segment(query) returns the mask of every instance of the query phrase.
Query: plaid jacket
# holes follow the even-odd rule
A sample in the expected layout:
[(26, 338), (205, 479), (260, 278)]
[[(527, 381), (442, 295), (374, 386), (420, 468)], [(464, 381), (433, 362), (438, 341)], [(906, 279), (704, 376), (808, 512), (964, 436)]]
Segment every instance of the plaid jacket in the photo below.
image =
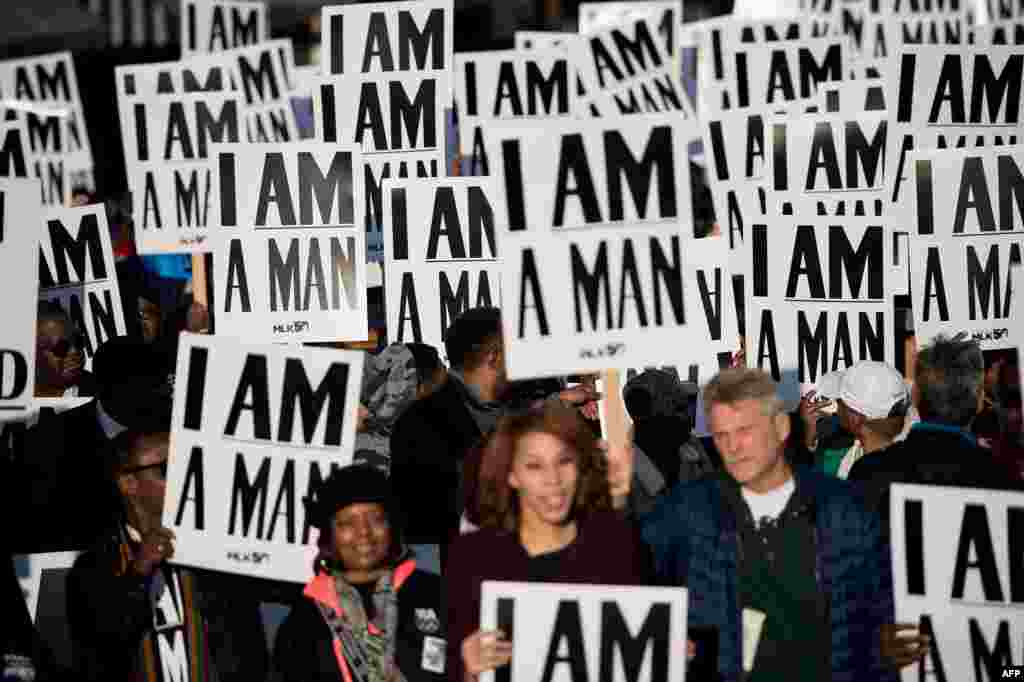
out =
[[(894, 620), (891, 568), (888, 549), (880, 538), (878, 519), (866, 511), (851, 485), (803, 467), (796, 471), (797, 487), (814, 502), (817, 581), (828, 600), (831, 625), (831, 682), (887, 682), (897, 680), (897, 673), (881, 661), (879, 635), (880, 625)], [(739, 528), (723, 494), (724, 479), (713, 476), (679, 485), (661, 499), (653, 511), (640, 519), (643, 536), (652, 549), (658, 573), (663, 582), (688, 587), (690, 627), (715, 627), (719, 633), (719, 671), (726, 682), (742, 680), (742, 622), (737, 590)]]

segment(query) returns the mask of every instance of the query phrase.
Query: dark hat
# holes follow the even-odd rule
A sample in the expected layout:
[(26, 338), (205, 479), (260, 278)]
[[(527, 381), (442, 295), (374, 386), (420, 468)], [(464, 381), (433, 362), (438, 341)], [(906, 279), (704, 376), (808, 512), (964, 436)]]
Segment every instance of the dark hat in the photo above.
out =
[(334, 516), (338, 511), (350, 505), (360, 503), (374, 503), (382, 505), (392, 526), (392, 532), (396, 533), (397, 506), (392, 487), (386, 475), (377, 468), (364, 464), (357, 464), (334, 470), (316, 491), (314, 500), (306, 499), (307, 514), (314, 525), (323, 532), (329, 527)]
[(93, 358), (93, 372), (98, 388), (98, 397), (102, 407), (116, 422), (133, 431), (164, 431), (170, 429), (173, 395), (173, 365), (167, 354), (152, 344), (147, 344), (136, 338), (124, 336), (111, 338), (99, 347)]

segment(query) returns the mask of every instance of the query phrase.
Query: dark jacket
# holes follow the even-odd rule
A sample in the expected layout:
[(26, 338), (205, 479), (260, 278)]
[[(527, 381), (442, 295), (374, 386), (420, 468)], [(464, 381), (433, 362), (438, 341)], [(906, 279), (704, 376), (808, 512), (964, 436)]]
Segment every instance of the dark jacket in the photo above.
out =
[(892, 483), (904, 483), (1000, 490), (1024, 490), (1017, 474), (997, 461), (990, 451), (979, 447), (970, 434), (953, 429), (919, 422), (911, 430), (906, 439), (880, 451), (864, 456), (853, 465), (848, 479), (862, 489), (869, 508), (881, 516), (883, 532), (889, 533), (889, 491)]
[(445, 544), (457, 531), (463, 505), (460, 484), (463, 459), (469, 450), (480, 442), (483, 435), (468, 409), (457, 381), (450, 378), (438, 391), (412, 405), (395, 423), (390, 440), (391, 460), (391, 480), (396, 497), (401, 501), (404, 514), (403, 526), (407, 544)]
[[(889, 556), (880, 536), (877, 518), (866, 511), (858, 495), (846, 482), (830, 478), (802, 466), (794, 471), (801, 495), (813, 502), (817, 580), (828, 601), (831, 630), (832, 682), (879, 682), (897, 679), (895, 672), (884, 665), (880, 655), (879, 626), (893, 621), (893, 598)], [(670, 584), (687, 586), (689, 597), (688, 611), (690, 628), (711, 627), (719, 631), (719, 672), (727, 682), (739, 681), (742, 670), (742, 625), (738, 594), (739, 529), (736, 517), (725, 497), (724, 474), (680, 485), (662, 498), (654, 511), (641, 519), (643, 537), (652, 548), (659, 578)]]
[[(155, 619), (148, 579), (129, 575), (118, 575), (119, 544), (112, 539), (78, 557), (68, 579), (68, 616), (78, 672), (81, 680), (110, 682), (134, 679), (141, 670), (140, 649), (144, 637), (153, 632)], [(190, 569), (196, 588), (195, 599), (205, 627), (205, 640), (212, 665), (216, 667), (219, 682), (262, 680), (267, 676), (269, 657), (259, 607), (260, 601), (292, 601), (298, 589), (267, 581)]]
[[(278, 677), (284, 682), (349, 682), (336, 655), (331, 630), (315, 602), (336, 608), (337, 598), (332, 577), (321, 573), (306, 586), (305, 595), (294, 607), (278, 632), (274, 648), (274, 662)], [(441, 577), (414, 569), (414, 562), (408, 562), (411, 571), (398, 588), (398, 630), (395, 655), (397, 664), (407, 682), (442, 682), (449, 678), (444, 674), (423, 669), (424, 650), (439, 652), (436, 640), (445, 640), (446, 636)], [(403, 570), (399, 565), (396, 576)]]
[[(445, 574), (449, 631), (448, 660), (449, 680), (461, 681), (464, 675), (461, 654), (462, 642), (479, 629), (481, 602), (481, 585), (486, 580), (523, 582), (528, 578), (530, 558), (514, 533), (494, 529), (484, 529), (458, 538), (452, 545), (450, 560)], [(579, 525), (577, 538), (568, 548), (559, 571), (558, 582), (586, 584), (648, 585), (652, 567), (649, 555), (633, 525), (611, 512), (595, 512)]]
[(11, 453), (10, 479), (5, 481), (5, 500), (15, 517), (32, 518), (32, 524), (8, 524), (11, 550), (21, 553), (85, 550), (95, 545), (119, 518), (121, 507), (104, 458), (109, 442), (99, 423), (95, 400), (60, 414), (41, 416), (39, 422), (24, 434), (21, 452)]

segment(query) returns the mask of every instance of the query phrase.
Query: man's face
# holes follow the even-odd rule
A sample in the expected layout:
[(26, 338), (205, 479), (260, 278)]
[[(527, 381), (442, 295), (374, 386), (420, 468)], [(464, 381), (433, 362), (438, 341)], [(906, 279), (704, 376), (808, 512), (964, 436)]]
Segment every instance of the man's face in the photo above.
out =
[(162, 514), (166, 489), (166, 468), (169, 455), (169, 434), (152, 434), (137, 439), (128, 462), (121, 468), (118, 483), (123, 496), (133, 503), (139, 511), (147, 515), (150, 520), (158, 523)]
[(789, 434), (789, 418), (783, 413), (770, 416), (763, 413), (761, 401), (753, 399), (729, 403), (715, 403), (710, 410), (710, 428), (714, 442), (722, 456), (725, 466), (729, 473), (738, 483), (754, 492), (763, 493), (774, 489), (786, 482), (791, 472), (784, 456), (784, 443)]
[(37, 376), (41, 383), (51, 386), (66, 387), (74, 385), (80, 379), (84, 358), (81, 350), (75, 347), (73, 340), (69, 338), (66, 324), (59, 320), (47, 320), (37, 324)]

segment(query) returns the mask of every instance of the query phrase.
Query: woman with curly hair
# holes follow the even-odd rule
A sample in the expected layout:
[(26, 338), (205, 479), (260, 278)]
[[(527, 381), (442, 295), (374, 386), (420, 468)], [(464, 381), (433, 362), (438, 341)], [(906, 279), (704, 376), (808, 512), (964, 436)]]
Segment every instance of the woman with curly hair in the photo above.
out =
[(553, 401), (526, 414), (503, 418), (483, 449), (477, 501), (480, 530), (459, 538), (452, 546), (450, 562), (445, 574), (450, 642), (448, 649), (449, 680), (471, 682), (481, 673), (510, 663), (512, 644), (499, 632), (482, 632), (479, 628), (481, 585), (485, 580), (633, 585), (646, 584), (651, 574), (648, 554), (632, 525), (615, 510), (624, 507), (629, 482), (613, 495), (609, 482), (608, 455), (578, 411)]

